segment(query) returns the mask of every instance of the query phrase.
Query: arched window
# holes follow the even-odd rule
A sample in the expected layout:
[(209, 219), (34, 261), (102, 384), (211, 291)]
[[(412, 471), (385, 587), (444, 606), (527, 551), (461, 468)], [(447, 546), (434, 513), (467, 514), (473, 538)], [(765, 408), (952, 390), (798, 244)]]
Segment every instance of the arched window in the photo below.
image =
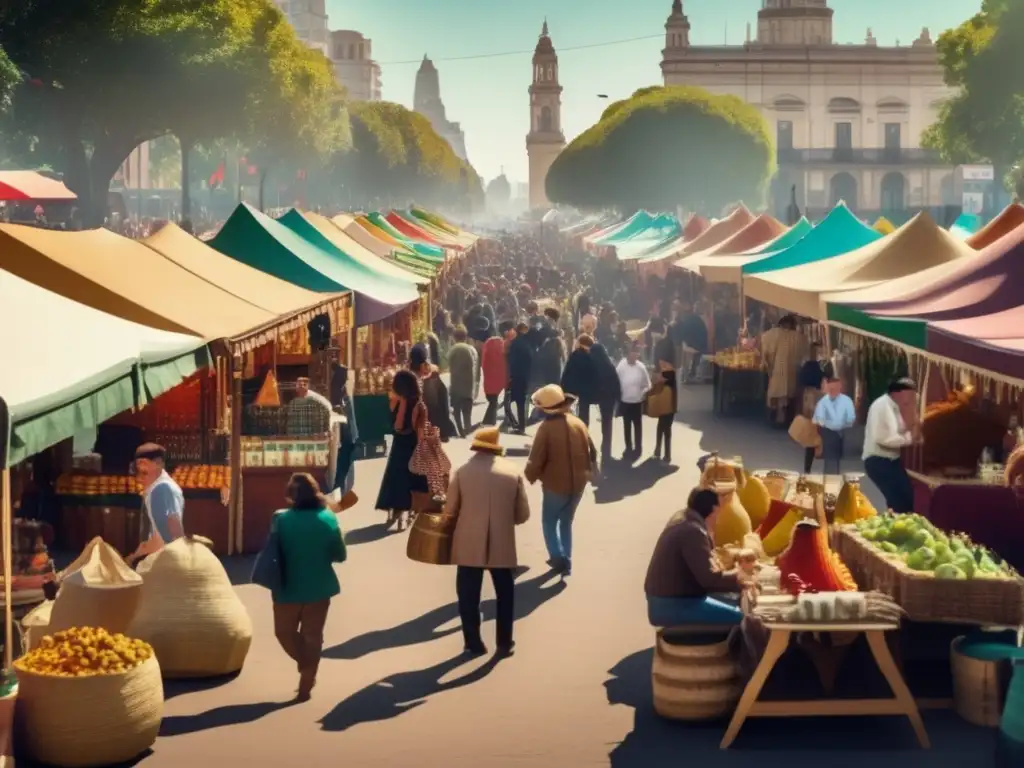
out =
[(554, 81), (554, 70), (553, 66), (549, 64), (547, 68), (547, 81)]
[(849, 114), (861, 112), (861, 106), (859, 102), (854, 99), (846, 97), (836, 97), (829, 100), (827, 109), (830, 113)]
[(830, 181), (830, 205), (834, 206), (840, 202), (844, 202), (850, 207), (855, 209), (858, 205), (858, 188), (856, 180), (852, 175), (846, 172), (842, 172), (834, 175)]
[(355, 44), (349, 44), (348, 49), (348, 59), (355, 59)]
[(902, 173), (896, 172), (890, 172), (883, 177), (880, 190), (881, 194), (881, 207), (883, 211), (902, 211), (905, 207), (905, 191), (906, 185), (905, 178)]
[(551, 132), (553, 129), (553, 123), (552, 112), (549, 106), (543, 106), (540, 113), (540, 131), (545, 132)]

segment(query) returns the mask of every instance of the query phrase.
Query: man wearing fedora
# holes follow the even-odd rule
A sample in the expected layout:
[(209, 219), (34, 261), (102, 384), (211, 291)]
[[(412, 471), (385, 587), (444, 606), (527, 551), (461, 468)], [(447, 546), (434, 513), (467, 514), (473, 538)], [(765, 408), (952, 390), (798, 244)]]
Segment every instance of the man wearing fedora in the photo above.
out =
[(526, 478), (531, 484), (540, 480), (543, 492), (542, 513), (542, 527), (551, 565), (567, 576), (571, 574), (572, 540), (572, 526), (576, 510), (597, 460), (597, 452), (585, 424), (570, 412), (576, 396), (565, 393), (560, 386), (552, 384), (541, 388), (533, 395), (532, 402), (545, 416), (536, 433), (525, 471)]
[(457, 519), (452, 541), (451, 563), (457, 566), (456, 588), (466, 653), (483, 656), (487, 651), (481, 636), (480, 600), (484, 570), (489, 570), (496, 595), (497, 648), (500, 655), (510, 655), (513, 649), (514, 597), (514, 570), (518, 567), (515, 527), (529, 520), (530, 510), (523, 476), (515, 464), (503, 458), (504, 450), (499, 443), (498, 427), (484, 427), (474, 434), (471, 449), (475, 454), (453, 474), (448, 488), (445, 515)]

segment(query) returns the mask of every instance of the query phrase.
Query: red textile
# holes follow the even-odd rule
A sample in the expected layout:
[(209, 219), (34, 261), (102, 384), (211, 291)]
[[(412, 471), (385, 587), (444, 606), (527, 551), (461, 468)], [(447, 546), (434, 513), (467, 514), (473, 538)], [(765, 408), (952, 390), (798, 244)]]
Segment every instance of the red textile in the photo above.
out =
[(497, 395), (507, 386), (508, 378), (504, 341), (498, 337), (492, 337), (482, 346), (481, 363), (483, 379), (483, 386), (485, 395)]

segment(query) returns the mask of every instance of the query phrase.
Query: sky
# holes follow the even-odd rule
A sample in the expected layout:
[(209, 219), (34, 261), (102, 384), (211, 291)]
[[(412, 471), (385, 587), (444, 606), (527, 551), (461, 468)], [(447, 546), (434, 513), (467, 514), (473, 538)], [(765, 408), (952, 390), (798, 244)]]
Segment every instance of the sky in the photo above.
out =
[[(372, 40), (374, 58), (381, 64), (383, 98), (412, 107), (415, 74), (425, 53), (438, 67), (442, 97), (450, 120), (460, 122), (465, 133), (469, 160), (486, 181), (504, 172), (513, 183), (528, 180), (525, 138), (529, 128), (529, 95), (532, 52), (546, 17), (559, 60), (562, 95), (562, 122), (567, 142), (594, 123), (610, 100), (626, 97), (638, 88), (662, 83), (660, 68), (665, 23), (673, 0), (326, 0), (331, 29), (356, 29)], [(978, 11), (982, 0), (832, 0), (835, 43), (862, 43), (869, 27), (880, 45), (909, 44), (928, 26), (935, 40), (940, 32), (958, 24)], [(762, 0), (684, 0), (684, 9), (691, 23), (691, 43), (701, 45), (744, 42), (748, 22), (756, 35), (756, 15)]]

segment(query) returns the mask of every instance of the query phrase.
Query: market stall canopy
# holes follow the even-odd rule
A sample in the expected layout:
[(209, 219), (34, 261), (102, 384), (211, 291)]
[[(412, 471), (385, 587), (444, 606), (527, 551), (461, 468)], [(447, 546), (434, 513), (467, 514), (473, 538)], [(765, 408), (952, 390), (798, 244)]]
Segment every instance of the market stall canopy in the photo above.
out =
[(397, 265), (388, 259), (377, 255), (348, 234), (331, 220), (321, 215), (306, 211), (301, 214), (307, 220), (342, 251), (368, 268), (384, 277), (402, 282), (425, 286), (430, 285), (430, 279), (416, 274)]
[(973, 317), (931, 322), (927, 326), (926, 348), (930, 353), (959, 362), (971, 367), (1012, 379), (1018, 386), (1024, 383), (1024, 304), (1004, 311)]
[(961, 239), (966, 240), (981, 229), (981, 219), (978, 215), (969, 213), (961, 213), (949, 228), (951, 234)]
[(396, 289), (374, 276), (369, 270), (346, 258), (335, 248), (308, 222), (292, 220), (301, 233), (263, 214), (245, 203), (238, 206), (209, 245), (240, 262), (310, 291), (331, 294), (352, 290), (355, 294), (356, 325), (375, 322), (394, 313), (399, 308), (417, 298), (415, 289), (410, 286), (400, 286)]
[(972, 258), (976, 252), (938, 225), (926, 212), (921, 212), (892, 234), (849, 252), (827, 259), (769, 273), (743, 276), (743, 288), (745, 296), (806, 317), (824, 319), (828, 317), (826, 302), (839, 302), (844, 292), (867, 288), (922, 271), (938, 265)]
[(35, 201), (44, 202), (73, 201), (77, 199), (76, 195), (61, 182), (47, 177), (34, 171), (0, 171), (0, 201)]
[(302, 288), (247, 265), (221, 253), (183, 230), (175, 224), (169, 222), (154, 234), (142, 241), (147, 246), (184, 269), (224, 289), (238, 297), (279, 316), (288, 316), (308, 313), (310, 318), (328, 308), (332, 298)]
[(773, 217), (767, 214), (761, 214), (740, 231), (720, 243), (702, 251), (688, 255), (676, 262), (676, 266), (700, 274), (702, 266), (724, 256), (740, 254), (775, 239), (788, 229)]
[(717, 256), (701, 265), (700, 274), (709, 283), (726, 283), (736, 285), (741, 284), (744, 267), (766, 257), (793, 247), (814, 228), (805, 217), (801, 217), (796, 224), (770, 242), (741, 254)]
[(632, 237), (615, 244), (617, 258), (621, 261), (635, 260), (665, 247), (680, 238), (682, 229), (676, 217), (670, 214), (665, 214), (655, 218), (648, 227)]
[(434, 260), (425, 259), (411, 249), (397, 242), (375, 227), (361, 215), (341, 214), (332, 218), (331, 222), (354, 240), (378, 257), (391, 260), (401, 268), (419, 276), (432, 279), (437, 275), (439, 267)]
[(710, 227), (711, 223), (707, 218), (695, 213), (690, 216), (683, 228), (682, 236), (683, 242), (688, 242), (694, 240)]
[(1018, 202), (1013, 202), (1002, 211), (986, 225), (967, 239), (967, 243), (972, 247), (978, 250), (985, 249), (1015, 229), (1024, 224), (1024, 205)]
[(409, 247), (423, 257), (434, 260), (439, 264), (444, 263), (446, 256), (444, 248), (434, 244), (408, 237), (394, 228), (382, 213), (376, 212), (366, 214), (365, 219), (374, 227), (380, 230), (396, 241)]
[(709, 249), (727, 240), (753, 222), (755, 217), (745, 206), (740, 205), (727, 216), (721, 220), (711, 225), (695, 238), (687, 243), (680, 252), (685, 255), (692, 254)]
[(0, 422), (6, 426), (0, 434), (0, 469), (29, 457), (164, 392), (210, 363), (205, 341), (195, 336), (166, 332), (132, 322), (79, 303), (4, 271), (0, 271), (0, 324), (11, 332), (4, 334), (3, 364), (0, 368), (0, 405), (8, 414)]
[(467, 247), (477, 241), (479, 238), (476, 234), (469, 232), (438, 214), (419, 207), (414, 206), (407, 211), (418, 221), (429, 225), (434, 228), (454, 236), (460, 239), (469, 241)]
[(813, 229), (813, 225), (802, 215), (797, 222), (779, 235), (774, 239), (755, 248), (750, 249), (744, 254), (755, 255), (764, 255), (785, 250), (795, 245), (801, 240)]
[(472, 247), (478, 238), (465, 232), (457, 231), (449, 231), (434, 223), (429, 220), (419, 218), (410, 210), (392, 211), (411, 225), (431, 236), (441, 245), (459, 250), (465, 250)]
[(896, 226), (886, 217), (883, 216), (878, 218), (872, 226), (876, 231), (883, 235), (888, 235), (896, 231)]
[(655, 217), (644, 209), (636, 213), (624, 222), (585, 238), (588, 243), (597, 246), (613, 245), (617, 242), (630, 238), (648, 227)]
[(840, 202), (824, 219), (795, 244), (784, 250), (771, 254), (743, 266), (743, 276), (786, 269), (829, 259), (865, 246), (881, 239), (882, 235), (854, 216), (845, 203)]
[(384, 216), (385, 220), (401, 234), (411, 240), (423, 242), (443, 248), (445, 244), (441, 243), (437, 238), (431, 235), (420, 227), (406, 220), (394, 211), (392, 211)]
[(0, 267), (44, 288), (94, 308), (140, 324), (167, 331), (197, 335), (206, 339), (234, 339), (274, 325), (277, 316), (182, 268), (140, 242), (123, 237), (108, 230), (60, 231), (20, 225), (0, 224)]

